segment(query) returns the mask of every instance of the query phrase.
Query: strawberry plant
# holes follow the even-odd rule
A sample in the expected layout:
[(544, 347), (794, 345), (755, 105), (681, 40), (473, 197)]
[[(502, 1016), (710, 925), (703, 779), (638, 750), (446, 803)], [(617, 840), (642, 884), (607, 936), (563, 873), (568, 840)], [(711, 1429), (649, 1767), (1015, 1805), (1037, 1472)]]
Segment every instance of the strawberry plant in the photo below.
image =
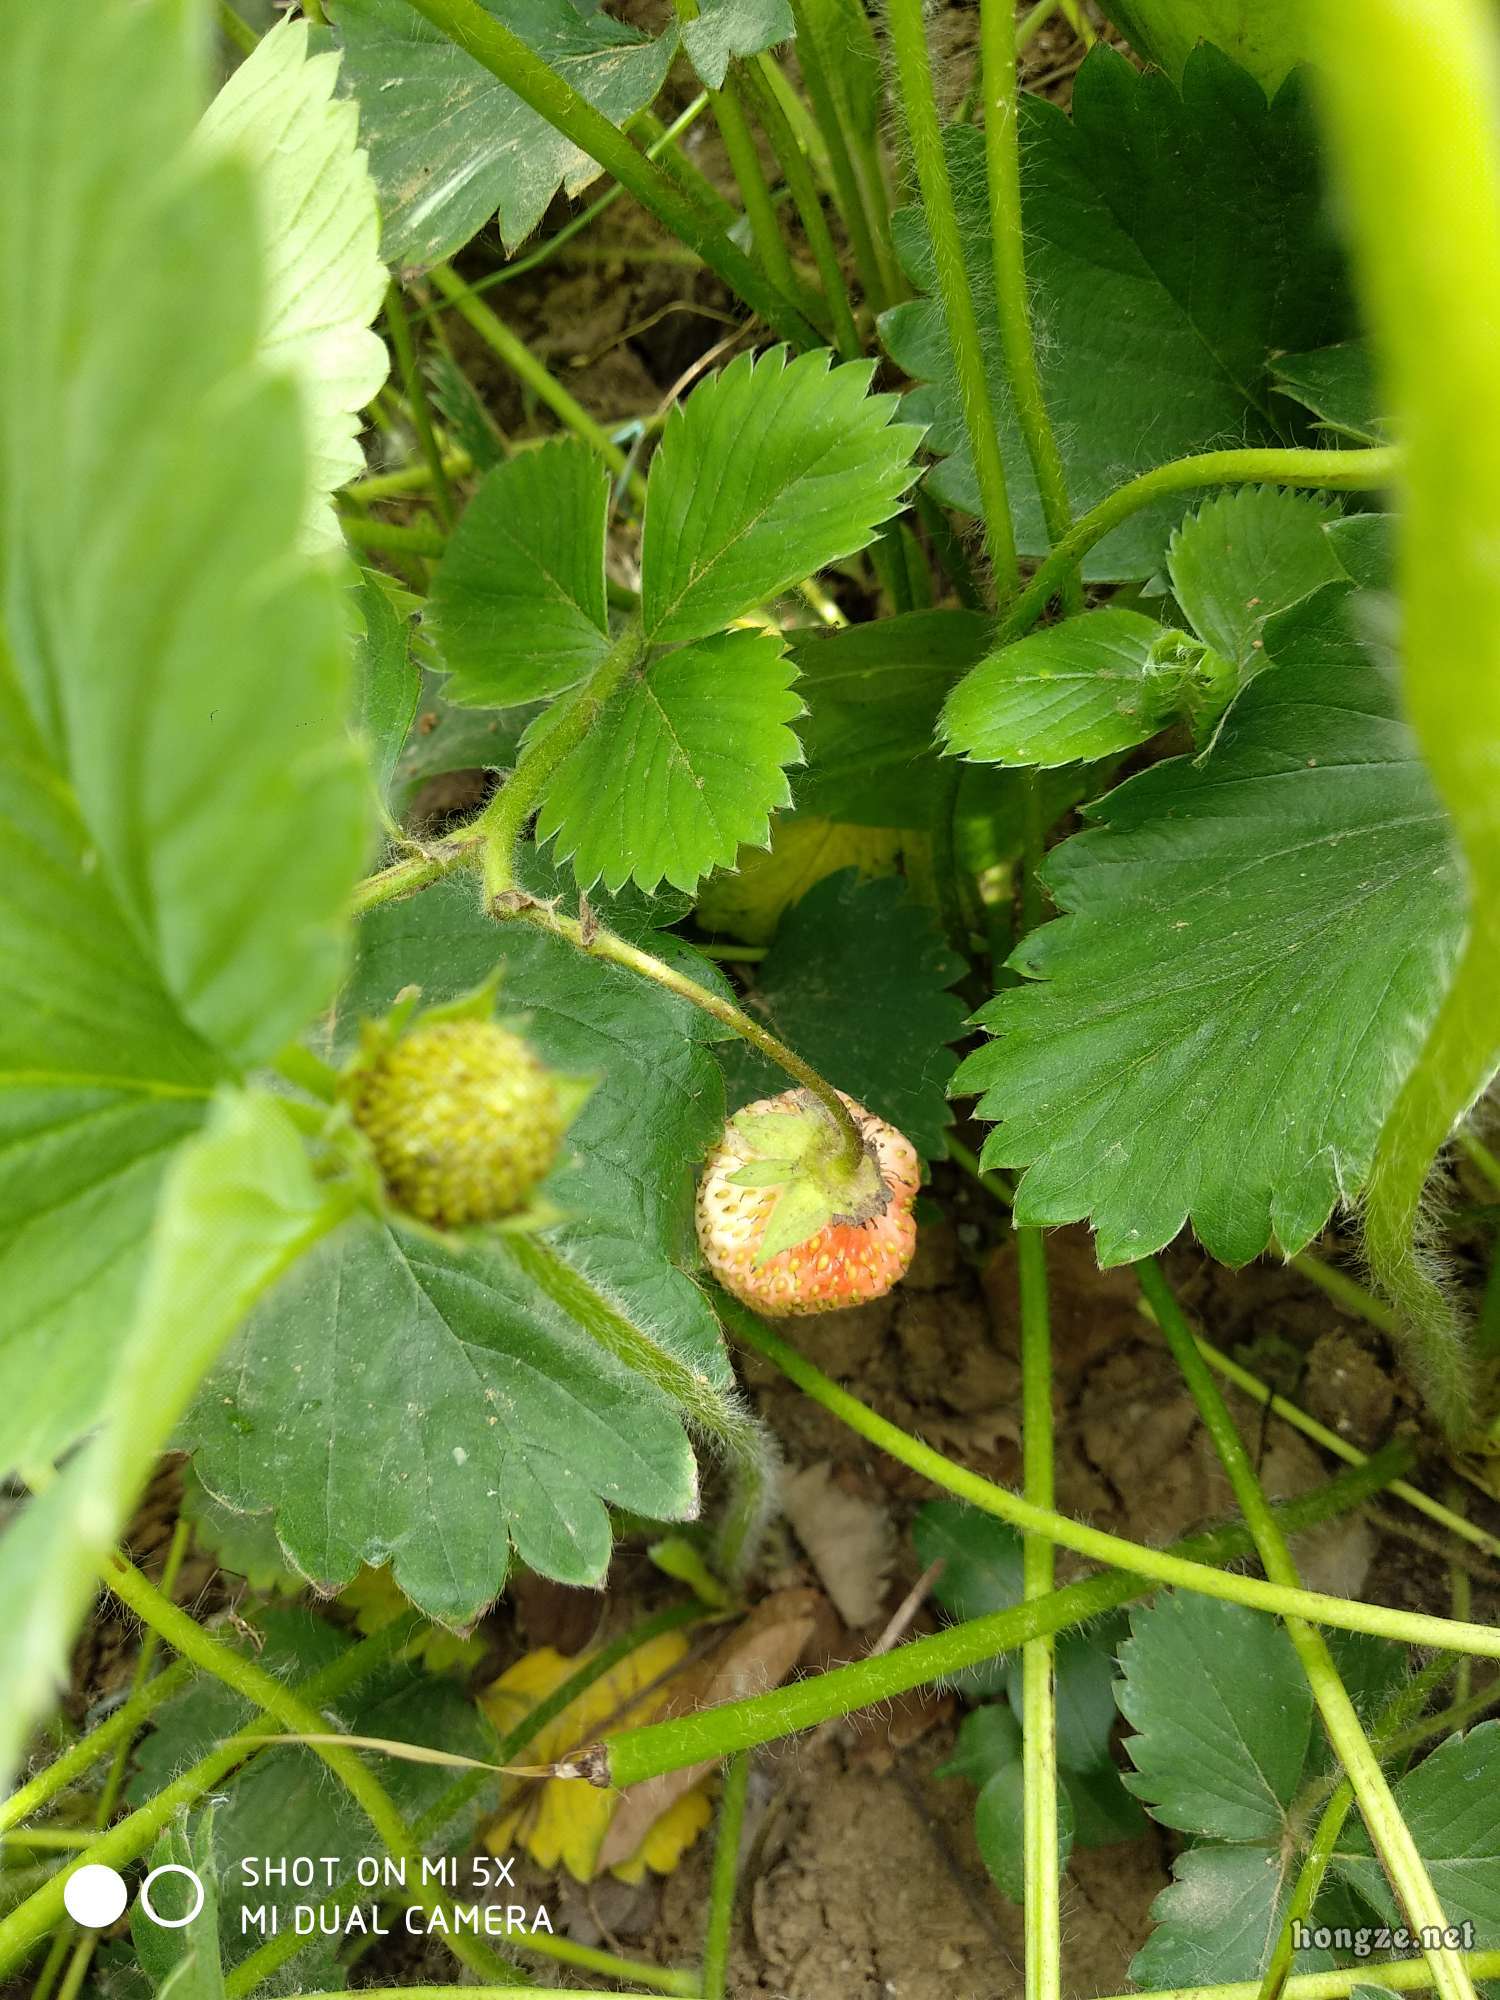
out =
[[(1500, 1972), (1496, 1581), (1496, 1162), (1483, 1128), (1500, 1054), (1500, 386), (1500, 121), (1494, 24), (1474, 0), (1372, 0), (1354, 34), (1331, 0), (987, 0), (935, 22), (912, 0), (691, 0), (612, 13), (562, 0), (316, 0), (249, 11), (199, 0), (0, 0), (0, 238), (12, 290), (0, 337), (0, 943), (12, 986), (0, 1031), (0, 1472), (0, 1978), (35, 1996), (430, 1988), (429, 1951), (486, 1991), (562, 1978), (721, 2000), (783, 1977), (740, 1916), (774, 1906), (775, 1745), (925, 1691), (909, 1785), (935, 1783), (1025, 1959), (973, 1991), (1060, 1996), (1070, 1878), (1099, 1847), (1170, 1869), (1113, 1976), (1148, 1990), (1310, 2000), (1382, 1983), (1464, 2000)], [(619, 1947), (592, 1891), (702, 1867), (691, 1950)], [(1229, 1270), (1287, 1325), (1313, 1415), (1219, 1346)], [(1386, 1400), (1365, 1424), (1308, 1312), (1359, 1322)], [(1331, 1581), (1305, 1531), (1341, 1521), (1406, 1561)], [(1107, 1441), (1161, 1402), (1178, 1432), (1116, 1480)], [(1334, 1477), (1273, 1478), (1273, 1423), (1343, 1460)], [(1157, 1535), (1149, 1505), (1189, 1465), (1214, 1483)]]

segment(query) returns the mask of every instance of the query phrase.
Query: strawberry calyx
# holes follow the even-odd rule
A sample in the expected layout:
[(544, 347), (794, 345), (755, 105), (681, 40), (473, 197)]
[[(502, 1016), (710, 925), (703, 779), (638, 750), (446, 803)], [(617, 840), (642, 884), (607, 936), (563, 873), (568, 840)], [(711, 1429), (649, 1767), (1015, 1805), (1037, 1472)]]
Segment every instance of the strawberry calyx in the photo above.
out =
[(892, 1196), (882, 1176), (874, 1146), (867, 1136), (858, 1160), (850, 1165), (846, 1134), (810, 1090), (787, 1093), (792, 1101), (787, 1109), (742, 1111), (730, 1121), (748, 1156), (743, 1165), (725, 1178), (733, 1185), (779, 1190), (754, 1259), (757, 1265), (812, 1238), (830, 1225), (864, 1226), (885, 1214)]

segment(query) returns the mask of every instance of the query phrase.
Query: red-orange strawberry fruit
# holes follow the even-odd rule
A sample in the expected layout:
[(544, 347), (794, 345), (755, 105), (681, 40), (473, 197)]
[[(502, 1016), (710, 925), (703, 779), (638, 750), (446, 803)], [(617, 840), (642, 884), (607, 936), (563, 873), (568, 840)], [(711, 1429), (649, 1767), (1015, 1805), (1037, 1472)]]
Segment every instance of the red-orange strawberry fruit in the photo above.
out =
[(866, 1303), (884, 1295), (906, 1274), (915, 1248), (916, 1224), (911, 1210), (921, 1178), (917, 1153), (902, 1133), (840, 1092), (861, 1142), (856, 1154), (849, 1131), (808, 1090), (796, 1089), (751, 1104), (730, 1120), (702, 1175), (697, 1199), (697, 1231), (702, 1252), (715, 1279), (742, 1302), (772, 1317), (816, 1313)]

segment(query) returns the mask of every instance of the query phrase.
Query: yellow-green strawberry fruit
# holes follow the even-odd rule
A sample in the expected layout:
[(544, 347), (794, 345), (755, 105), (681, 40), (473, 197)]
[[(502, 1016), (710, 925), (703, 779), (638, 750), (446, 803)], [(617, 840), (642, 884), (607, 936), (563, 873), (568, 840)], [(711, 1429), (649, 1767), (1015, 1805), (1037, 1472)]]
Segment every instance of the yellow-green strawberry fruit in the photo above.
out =
[(500, 1221), (517, 1214), (556, 1161), (568, 1119), (555, 1079), (520, 1036), (495, 1024), (477, 1019), (419, 1025), (380, 1053), (362, 1077), (354, 1105), (355, 1121), (368, 1137), (391, 1200), (411, 1214), (439, 1228)]

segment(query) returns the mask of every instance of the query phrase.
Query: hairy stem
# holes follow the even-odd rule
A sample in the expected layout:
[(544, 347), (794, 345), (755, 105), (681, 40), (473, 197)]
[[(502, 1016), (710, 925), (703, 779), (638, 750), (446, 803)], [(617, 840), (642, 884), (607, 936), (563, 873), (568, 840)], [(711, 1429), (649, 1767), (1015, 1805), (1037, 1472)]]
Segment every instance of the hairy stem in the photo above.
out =
[[(1314, 1697), (1328, 1742), (1343, 1766), (1383, 1868), (1413, 1933), (1443, 1929), (1447, 1921), (1432, 1880), (1321, 1632), (1300, 1617), (1289, 1616), (1283, 1621)], [(1263, 1569), (1272, 1583), (1300, 1589), (1300, 1574), (1221, 1393), (1154, 1258), (1147, 1258), (1135, 1265), (1140, 1285), (1194, 1400), (1252, 1534)], [(1452, 1947), (1423, 1947), (1438, 1992), (1447, 2000), (1475, 2000), (1474, 1986)]]
[(966, 268), (941, 130), (927, 45), (922, 0), (889, 0), (887, 19), (897, 81), (933, 251), (941, 304), (981, 501), (986, 547), (999, 599), (1008, 600), (1020, 584), (1009, 498), (975, 308)]
[[(1071, 513), (1062, 461), (1046, 408), (1033, 342), (1024, 253), (1018, 132), (1016, 19), (1011, 0), (981, 0), (981, 50), (988, 190), (996, 303), (1002, 353), (1021, 431), (1034, 471), (1049, 541), (1057, 545), (1069, 530)], [(1074, 571), (1064, 585), (1069, 610), (1078, 608), (1082, 594)]]
[[(1061, 1932), (1054, 1640), (1050, 1634), (1027, 1640), (1022, 1652), (1023, 1796), (1023, 1854), (1026, 2000), (1058, 2000), (1061, 1993)], [(1016, 1231), (1020, 1308), (1024, 1494), (1038, 1508), (1051, 1510), (1055, 1498), (1050, 1321), (1044, 1235), (1037, 1229)], [(1024, 1601), (1040, 1601), (1055, 1589), (1054, 1545), (1044, 1536), (1030, 1533), (1022, 1543)]]
[(430, 404), (415, 349), (413, 335), (399, 283), (393, 280), (387, 288), (385, 307), (386, 326), (397, 361), (423, 459), (429, 471), (434, 504), (444, 529), (451, 532), (456, 519), (456, 510), (441, 451), (433, 426)]
[(195, 1672), (188, 1661), (178, 1660), (155, 1676), (109, 1717), (0, 1802), (0, 1833), (30, 1818), (79, 1779), (102, 1758), (132, 1739), (162, 1704), (183, 1690)]
[(691, 201), (608, 120), (509, 28), (473, 0), (407, 0), (411, 6), (627, 188), (666, 229), (698, 253), (709, 267), (779, 335), (800, 349), (819, 345), (819, 337), (797, 308), (777, 291), (723, 232), (707, 222)]
[(1149, 1548), (1032, 1504), (1010, 1490), (967, 1470), (886, 1420), (826, 1376), (761, 1321), (723, 1309), (738, 1334), (824, 1408), (865, 1439), (940, 1486), (1025, 1533), (1039, 1533), (1085, 1557), (1166, 1584), (1272, 1613), (1407, 1643), (1500, 1659), (1500, 1629), (1374, 1605), (1217, 1571), (1168, 1552)]
[(718, 1832), (714, 1856), (703, 1954), (701, 1986), (702, 2000), (725, 2000), (732, 1922), (747, 1797), (750, 1759), (748, 1750), (730, 1756), (725, 1768)]
[(1400, 459), (1394, 446), (1335, 451), (1258, 447), (1200, 453), (1157, 467), (1117, 489), (1079, 519), (1040, 566), (998, 625), (994, 645), (1005, 645), (1027, 633), (1091, 548), (1133, 514), (1167, 496), (1210, 486), (1261, 483), (1334, 490), (1377, 490), (1390, 484)]
[(880, 245), (872, 231), (869, 212), (829, 79), (829, 54), (820, 39), (821, 13), (809, 14), (805, 0), (792, 0), (799, 66), (817, 124), (827, 150), (833, 182), (867, 306), (878, 315), (896, 296)]

